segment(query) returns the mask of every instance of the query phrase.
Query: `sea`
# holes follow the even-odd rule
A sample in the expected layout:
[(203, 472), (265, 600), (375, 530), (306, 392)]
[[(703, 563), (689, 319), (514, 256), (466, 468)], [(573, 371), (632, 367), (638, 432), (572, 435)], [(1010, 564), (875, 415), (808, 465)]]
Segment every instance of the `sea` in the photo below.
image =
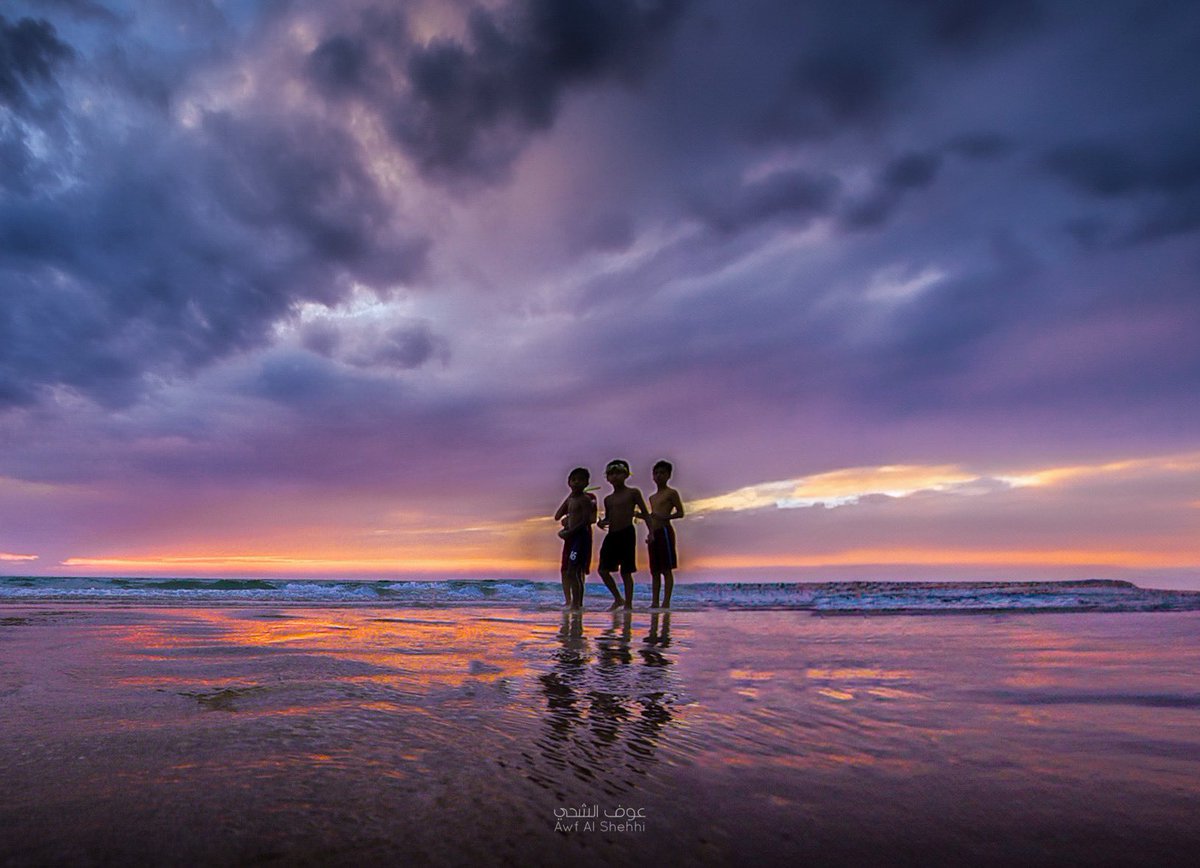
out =
[[(792, 610), (826, 614), (910, 614), (1025, 612), (1176, 612), (1200, 610), (1200, 591), (1152, 589), (1117, 580), (954, 582), (746, 582), (676, 583), (671, 607), (677, 611), (718, 610)], [(402, 607), (513, 606), (532, 610), (561, 608), (562, 592), (560, 582), (501, 579), (444, 580), (440, 581), (191, 578), (54, 577), (0, 576), (0, 602), (94, 602), (185, 605), (253, 604), (378, 605)], [(593, 582), (586, 587), (585, 605), (606, 605), (610, 599), (603, 585)], [(636, 606), (650, 605), (649, 588), (639, 585), (635, 594)]]

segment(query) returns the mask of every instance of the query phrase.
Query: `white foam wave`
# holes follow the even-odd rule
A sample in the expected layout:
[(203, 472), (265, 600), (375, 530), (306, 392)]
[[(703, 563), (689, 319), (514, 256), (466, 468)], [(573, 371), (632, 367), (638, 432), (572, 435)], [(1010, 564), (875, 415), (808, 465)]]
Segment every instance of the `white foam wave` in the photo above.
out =
[[(790, 609), (832, 614), (939, 613), (1069, 611), (1200, 611), (1200, 592), (1143, 589), (1127, 582), (1101, 581), (954, 583), (874, 582), (815, 583), (712, 583), (676, 585), (673, 606), (677, 609)], [(494, 604), (553, 609), (562, 604), (560, 583), (514, 580), (372, 581), (177, 579), (54, 578), (0, 577), (0, 602), (27, 602), (56, 600), (174, 604), (207, 604), (236, 603), (414, 606), (444, 607)], [(599, 583), (589, 582), (587, 600), (598, 605), (607, 601), (607, 593)], [(640, 606), (648, 603), (646, 586), (640, 584), (634, 602)]]

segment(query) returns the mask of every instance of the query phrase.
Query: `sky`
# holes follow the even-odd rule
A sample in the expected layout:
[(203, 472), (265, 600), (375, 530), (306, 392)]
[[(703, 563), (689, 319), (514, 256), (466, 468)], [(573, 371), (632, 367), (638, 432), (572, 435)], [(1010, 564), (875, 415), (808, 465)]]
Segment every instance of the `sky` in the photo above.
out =
[(625, 458), (648, 495), (652, 463), (668, 458), (689, 515), (679, 521), (681, 580), (962, 580), (1116, 578), (1156, 587), (1200, 587), (1200, 3), (1182, 0), (410, 0), (7, 0), (0, 12), (0, 574), (43, 575), (556, 578), (559, 544), (552, 519), (570, 470)]

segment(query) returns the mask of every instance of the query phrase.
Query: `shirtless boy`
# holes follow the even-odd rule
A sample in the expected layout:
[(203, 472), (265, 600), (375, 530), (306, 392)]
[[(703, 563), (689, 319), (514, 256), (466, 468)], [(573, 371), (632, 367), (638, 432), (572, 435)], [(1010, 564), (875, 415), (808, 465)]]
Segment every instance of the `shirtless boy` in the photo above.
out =
[(652, 477), (658, 489), (649, 498), (650, 509), (647, 521), (649, 532), (647, 539), (650, 572), (652, 577), (652, 608), (660, 608), (660, 582), (663, 592), (661, 607), (669, 609), (673, 587), (673, 571), (678, 567), (675, 534), (671, 521), (685, 516), (680, 496), (677, 491), (667, 485), (673, 470), (672, 464), (664, 460), (656, 463), (652, 471)]
[[(626, 486), (625, 482), (630, 474), (628, 462), (618, 459), (609, 462), (604, 475), (614, 490), (604, 500), (605, 516), (597, 524), (608, 531), (600, 549), (598, 573), (614, 598), (611, 610), (623, 606), (631, 610), (633, 603), (633, 574), (636, 570), (636, 537), (633, 523), (635, 518), (647, 519), (648, 511), (641, 492), (636, 488)], [(624, 599), (619, 593), (612, 576), (613, 570), (619, 570), (624, 583)]]
[(583, 605), (584, 582), (590, 567), (592, 544), (591, 525), (595, 522), (597, 509), (594, 495), (585, 490), (590, 479), (590, 472), (584, 468), (576, 468), (568, 475), (568, 485), (571, 492), (555, 513), (554, 520), (561, 520), (562, 528), (558, 534), (564, 541), (561, 565), (562, 582), (566, 609), (581, 609)]

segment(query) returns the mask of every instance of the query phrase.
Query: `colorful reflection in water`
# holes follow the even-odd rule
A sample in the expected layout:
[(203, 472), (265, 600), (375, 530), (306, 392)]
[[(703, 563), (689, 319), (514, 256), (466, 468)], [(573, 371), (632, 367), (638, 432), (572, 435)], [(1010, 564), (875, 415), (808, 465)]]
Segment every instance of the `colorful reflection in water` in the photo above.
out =
[[(896, 861), (980, 864), (1104, 853), (1108, 859), (1167, 863), (1200, 844), (1193, 818), (1200, 807), (1200, 614), (818, 617), (792, 612), (552, 613), (502, 609), (268, 608), (126, 609), (86, 606), (63, 610), (11, 606), (0, 626), (0, 773), (5, 779), (0, 857), (15, 862), (120, 861), (149, 845), (151, 861), (325, 861), (542, 861), (567, 855), (584, 865), (642, 858), (720, 862), (779, 855), (852, 864)], [(646, 814), (646, 833), (554, 832), (555, 810), (568, 805), (635, 806)]]
[(639, 644), (633, 635), (633, 615), (627, 611), (612, 614), (612, 623), (588, 641), (581, 613), (565, 614), (556, 638), (560, 646), (554, 651), (552, 668), (537, 677), (546, 701), (542, 731), (535, 742), (541, 755), (528, 758), (528, 779), (566, 800), (576, 782), (599, 789), (607, 797), (633, 791), (655, 763), (660, 740), (674, 718), (680, 694), (667, 668), (674, 663), (666, 652), (670, 645), (670, 614), (651, 613), (649, 632)]

